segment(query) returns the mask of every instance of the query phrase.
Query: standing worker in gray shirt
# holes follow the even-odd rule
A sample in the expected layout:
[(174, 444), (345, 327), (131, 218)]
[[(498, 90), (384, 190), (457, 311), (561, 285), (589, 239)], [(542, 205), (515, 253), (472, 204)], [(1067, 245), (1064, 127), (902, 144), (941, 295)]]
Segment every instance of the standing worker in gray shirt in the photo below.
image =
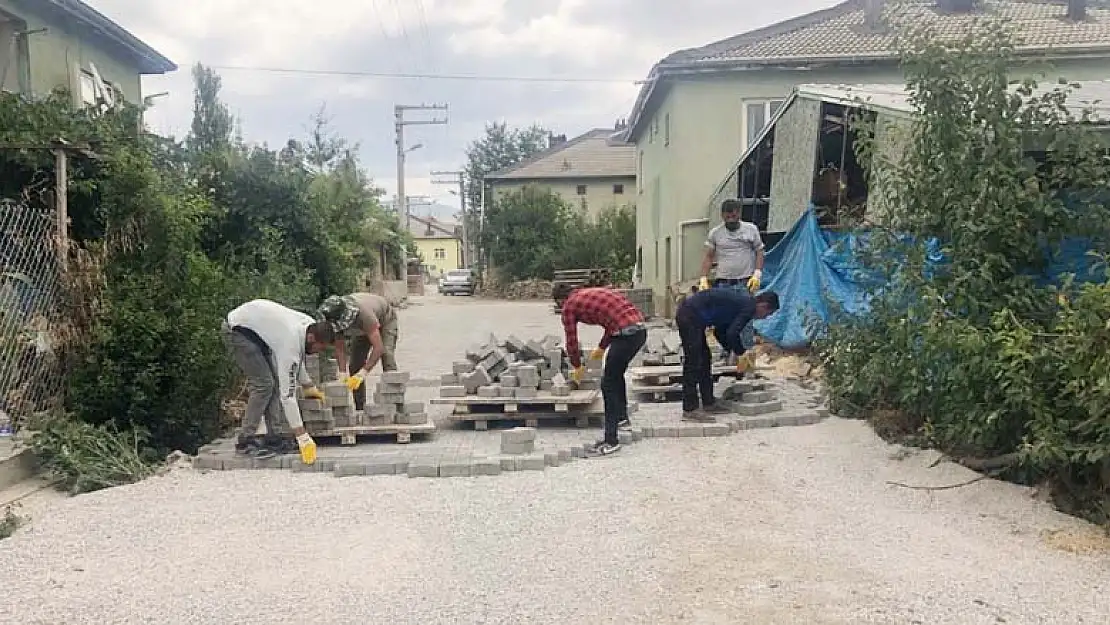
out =
[(713, 263), (717, 262), (717, 269), (713, 283), (714, 287), (728, 286), (737, 287), (743, 286), (746, 290), (754, 294), (760, 289), (764, 259), (764, 245), (757, 227), (752, 223), (741, 221), (742, 201), (734, 199), (727, 199), (721, 205), (722, 223), (709, 231), (705, 245), (706, 251), (702, 262), (699, 286), (701, 290), (709, 288), (708, 276)]

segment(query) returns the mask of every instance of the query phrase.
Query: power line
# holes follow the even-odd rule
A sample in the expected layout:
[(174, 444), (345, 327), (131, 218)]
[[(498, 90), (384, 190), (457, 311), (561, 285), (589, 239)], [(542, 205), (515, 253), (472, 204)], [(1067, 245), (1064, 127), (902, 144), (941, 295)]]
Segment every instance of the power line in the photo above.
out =
[(207, 65), (214, 69), (230, 71), (246, 71), (264, 73), (279, 73), (303, 75), (379, 78), (412, 79), (463, 80), (498, 82), (554, 83), (584, 83), (605, 84), (638, 83), (636, 79), (552, 77), (488, 75), (476, 74), (455, 74), (421, 73), (327, 70), (315, 70), (311, 69), (253, 66)]

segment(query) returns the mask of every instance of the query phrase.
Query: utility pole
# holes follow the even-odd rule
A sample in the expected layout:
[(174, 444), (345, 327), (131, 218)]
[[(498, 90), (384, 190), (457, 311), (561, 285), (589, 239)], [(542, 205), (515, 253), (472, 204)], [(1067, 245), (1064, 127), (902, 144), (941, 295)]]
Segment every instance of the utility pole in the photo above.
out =
[(404, 127), (411, 125), (442, 125), (447, 124), (447, 117), (428, 120), (405, 120), (405, 111), (447, 111), (449, 107), (445, 104), (434, 104), (430, 105), (420, 104), (418, 105), (395, 105), (395, 127), (397, 154), (397, 171), (398, 183), (397, 203), (398, 216), (403, 211), (406, 229), (408, 229), (411, 221), (409, 208), (405, 192), (405, 173), (404, 169), (406, 153), (411, 150), (404, 146)]
[(434, 171), (430, 172), (432, 176), (448, 176), (452, 178), (445, 180), (441, 179), (437, 180), (433, 179), (433, 184), (458, 184), (458, 195), (460, 202), (460, 211), (462, 222), (462, 243), (463, 253), (462, 266), (467, 269), (470, 265), (471, 251), (468, 233), (468, 221), (465, 188), (465, 181), (463, 172), (459, 171)]

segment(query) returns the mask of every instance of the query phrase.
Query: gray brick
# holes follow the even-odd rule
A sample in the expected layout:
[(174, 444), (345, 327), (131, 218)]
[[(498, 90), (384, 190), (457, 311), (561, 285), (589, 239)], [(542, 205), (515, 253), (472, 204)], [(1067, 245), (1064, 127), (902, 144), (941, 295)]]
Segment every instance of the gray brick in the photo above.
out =
[(395, 423), (402, 425), (421, 425), (428, 422), (428, 415), (424, 412), (412, 413), (398, 414), (395, 418)]
[(570, 461), (573, 457), (571, 449), (567, 448), (562, 448), (557, 451), (561, 463), (565, 463)]
[(439, 467), (439, 477), (469, 477), (473, 475), (473, 462), (468, 459), (453, 459), (451, 460), (441, 460)]
[(489, 386), (482, 386), (477, 389), (477, 396), (483, 398), (496, 398), (500, 397), (500, 385), (491, 385)]
[(832, 415), (830, 411), (827, 407), (821, 407), (816, 410), (818, 416), (822, 419), (824, 419)]
[(407, 389), (405, 384), (379, 382), (375, 387), (375, 389), (378, 393), (393, 394), (404, 394)]
[(753, 391), (743, 394), (741, 401), (744, 403), (762, 403), (771, 402), (776, 399), (776, 394), (772, 391)]
[(455, 361), (452, 366), (453, 373), (459, 376), (470, 373), (473, 371), (475, 364), (467, 360), (465, 361)]
[(403, 404), (405, 399), (404, 394), (396, 393), (377, 393), (374, 398), (376, 403), (385, 404)]
[(656, 426), (653, 424), (646, 424), (639, 428), (642, 433), (643, 438), (656, 438)]
[(311, 411), (322, 411), (327, 407), (323, 400), (316, 399), (300, 399), (298, 402), (299, 407), (302, 412)]
[(410, 478), (419, 477), (439, 477), (439, 467), (436, 462), (427, 460), (412, 460), (408, 465), (407, 470), (407, 474)]
[(222, 459), (222, 470), (238, 470), (253, 469), (253, 458), (242, 456), (227, 456)]
[(380, 379), (383, 384), (407, 384), (410, 380), (411, 375), (407, 372), (395, 371), (391, 371), (387, 372), (383, 372)]
[(543, 357), (544, 347), (540, 344), (533, 340), (528, 340), (518, 352), (522, 360), (531, 360)]
[(538, 395), (537, 389), (533, 387), (520, 387), (513, 389), (514, 397), (520, 399), (535, 399)]
[(502, 464), (495, 458), (482, 458), (474, 461), (472, 471), (473, 476), (487, 476), (498, 475), (503, 471)]
[(645, 438), (645, 434), (643, 428), (636, 427), (629, 430), (633, 442), (639, 442)]
[(558, 451), (550, 451), (550, 450), (543, 453), (545, 465), (547, 466), (556, 467), (560, 466), (561, 462)]
[(448, 385), (440, 387), (440, 397), (447, 398), (461, 398), (467, 396), (467, 390), (465, 386)]
[(696, 437), (700, 437), (704, 436), (704, 424), (698, 423), (683, 423), (678, 426), (679, 434), (679, 438)]
[(503, 441), (500, 446), (500, 453), (504, 455), (517, 455), (534, 453), (535, 448), (535, 444), (533, 441), (521, 442), (515, 442), (507, 443)]
[(655, 428), (655, 436), (659, 438), (679, 438), (679, 425), (668, 424), (666, 425), (657, 425)]
[(377, 459), (371, 458), (364, 463), (364, 475), (393, 475), (399, 472), (405, 472), (404, 470), (407, 466), (407, 464), (398, 471), (398, 463), (396, 459), (384, 458)]
[(518, 462), (519, 458), (510, 456), (500, 456), (498, 459), (502, 471), (518, 471), (519, 469)]
[(574, 446), (570, 448), (570, 452), (573, 457), (578, 458), (585, 458), (586, 456), (585, 446), (583, 444), (579, 444)]
[(334, 476), (339, 477), (361, 476), (365, 475), (365, 465), (361, 462), (338, 462), (334, 470)]
[(633, 443), (633, 437), (631, 432), (623, 430), (618, 431), (618, 438), (619, 442), (623, 445), (627, 445)]
[(537, 432), (535, 428), (527, 427), (515, 427), (501, 432), (501, 443), (516, 443), (533, 442), (536, 440)]
[(712, 423), (702, 425), (702, 435), (706, 437), (716, 437), (727, 436), (731, 430), (728, 423)]
[(196, 469), (217, 470), (222, 470), (222, 460), (220, 456), (207, 454), (201, 454), (194, 458), (191, 465)]
[(564, 397), (569, 396), (570, 392), (570, 387), (565, 384), (555, 384), (552, 389), (551, 392), (554, 396), (559, 397)]
[(770, 428), (775, 426), (775, 420), (771, 417), (762, 416), (758, 417), (752, 417), (741, 420), (745, 427), (742, 429), (761, 429)]
[(508, 374), (500, 376), (499, 381), (502, 387), (510, 388), (514, 388), (518, 386), (519, 382), (518, 378), (515, 375)]
[(284, 456), (279, 455), (271, 458), (259, 459), (252, 459), (252, 468), (260, 470), (278, 470), (286, 468), (283, 464)]
[(459, 375), (452, 373), (447, 374), (442, 374), (440, 380), (440, 386), (455, 386), (459, 384)]
[(400, 411), (407, 414), (412, 413), (412, 414), (425, 412), (425, 404), (422, 402), (405, 402)]
[(290, 469), (294, 472), (319, 472), (321, 467), (319, 461), (312, 465), (306, 465), (298, 458), (291, 463)]
[(546, 464), (546, 460), (544, 454), (531, 454), (517, 458), (518, 462), (519, 470), (526, 471), (535, 470), (542, 471)]
[(551, 380), (541, 380), (539, 384), (539, 389), (543, 391), (551, 391), (554, 386), (554, 382)]
[(758, 416), (780, 411), (782, 410), (782, 401), (771, 401), (773, 402), (749, 403), (735, 403), (733, 406), (734, 412), (742, 416)]

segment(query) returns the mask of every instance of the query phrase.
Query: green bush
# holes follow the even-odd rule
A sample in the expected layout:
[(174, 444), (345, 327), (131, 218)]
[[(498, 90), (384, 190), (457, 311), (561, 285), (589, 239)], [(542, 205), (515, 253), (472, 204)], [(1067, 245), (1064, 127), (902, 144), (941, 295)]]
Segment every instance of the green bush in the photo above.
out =
[[(1072, 87), (1063, 82), (1054, 89), (1040, 89), (1031, 81), (1015, 84), (1006, 79), (1016, 62), (1006, 29), (989, 23), (979, 37), (945, 46), (925, 32), (907, 39), (903, 63), (918, 116), (906, 131), (907, 149), (900, 161), (885, 160), (874, 148), (874, 127), (864, 129), (859, 160), (869, 164), (873, 202), (877, 188), (885, 189), (883, 227), (871, 230), (874, 253), (867, 262), (885, 278), (881, 289), (874, 289), (871, 313), (863, 318), (837, 318), (817, 347), (823, 362), (832, 407), (841, 415), (871, 419), (882, 434), (940, 448), (958, 458), (1000, 458), (1011, 478), (1026, 481), (1047, 479), (1056, 486), (1061, 506), (1106, 521), (1110, 496), (1110, 314), (1110, 287), (1104, 284), (1045, 286), (1033, 278), (1046, 270), (1045, 251), (1070, 238), (1090, 237), (1097, 249), (1107, 241), (1110, 212), (1099, 196), (1110, 177), (1104, 149), (1062, 102)], [(931, 269), (925, 264), (926, 240), (939, 239), (947, 262)], [(1029, 148), (1044, 148), (1042, 159)], [(911, 242), (890, 233), (907, 233)]]

